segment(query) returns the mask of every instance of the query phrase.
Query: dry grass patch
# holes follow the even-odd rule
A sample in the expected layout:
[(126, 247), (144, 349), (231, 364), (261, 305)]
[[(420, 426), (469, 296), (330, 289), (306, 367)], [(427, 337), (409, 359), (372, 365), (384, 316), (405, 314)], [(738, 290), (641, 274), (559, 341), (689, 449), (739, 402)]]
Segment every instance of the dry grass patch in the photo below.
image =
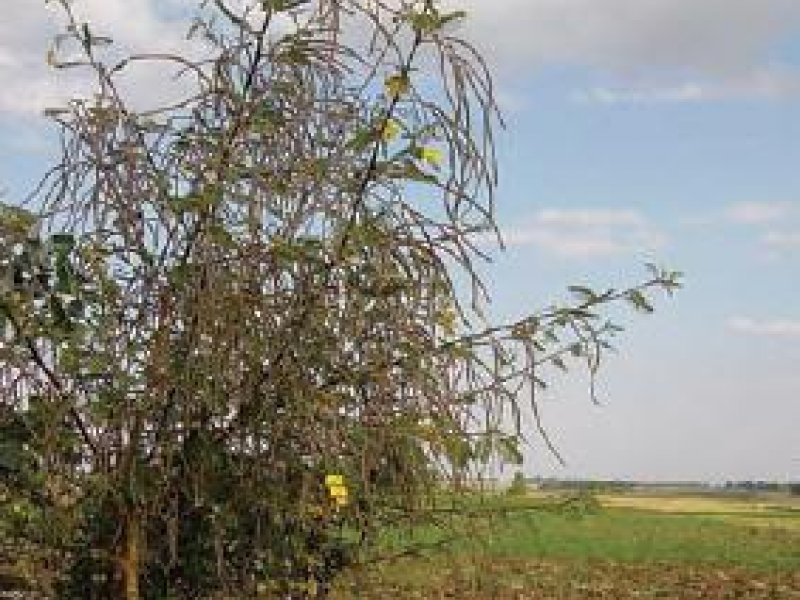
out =
[(728, 514), (732, 513), (755, 514), (771, 513), (777, 510), (791, 510), (797, 508), (788, 501), (778, 504), (773, 500), (727, 498), (692, 496), (666, 496), (610, 495), (602, 494), (597, 496), (603, 506), (611, 508), (626, 508), (682, 514), (693, 513), (714, 514), (712, 513)]

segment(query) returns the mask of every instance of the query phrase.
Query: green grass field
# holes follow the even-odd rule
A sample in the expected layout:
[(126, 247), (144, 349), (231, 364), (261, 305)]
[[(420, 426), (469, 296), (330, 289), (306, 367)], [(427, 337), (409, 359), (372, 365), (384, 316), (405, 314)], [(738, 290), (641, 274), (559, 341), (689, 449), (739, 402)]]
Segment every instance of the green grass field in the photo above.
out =
[[(362, 573), (351, 574), (341, 582), (336, 598), (488, 598), (503, 599), (544, 598), (800, 598), (800, 513), (789, 503), (744, 502), (737, 499), (713, 499), (713, 504), (703, 499), (684, 498), (677, 504), (668, 498), (600, 497), (604, 507), (586, 512), (557, 510), (553, 501), (536, 496), (503, 501), (498, 505), (514, 509), (507, 518), (495, 520), (482, 532), (460, 539), (448, 547), (372, 567)], [(416, 532), (414, 543), (435, 542), (442, 532), (429, 528)], [(399, 536), (388, 535), (386, 545), (398, 548), (404, 543)]]

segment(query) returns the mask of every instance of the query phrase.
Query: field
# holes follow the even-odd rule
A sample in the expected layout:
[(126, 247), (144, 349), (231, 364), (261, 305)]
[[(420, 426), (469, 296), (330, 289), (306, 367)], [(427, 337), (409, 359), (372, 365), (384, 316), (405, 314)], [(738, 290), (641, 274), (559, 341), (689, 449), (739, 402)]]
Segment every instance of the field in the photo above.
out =
[[(616, 599), (667, 598), (683, 599), (762, 598), (800, 599), (800, 504), (788, 496), (739, 498), (625, 494), (597, 496), (600, 506), (585, 501), (565, 504), (556, 496), (531, 495), (501, 501), (510, 512), (505, 518), (494, 521), (481, 535), (468, 536), (447, 547), (375, 566), (360, 574), (354, 573), (340, 582), (335, 598), (370, 598), (559, 599), (600, 598)], [(437, 540), (437, 531), (418, 531), (415, 541), (424, 543)]]

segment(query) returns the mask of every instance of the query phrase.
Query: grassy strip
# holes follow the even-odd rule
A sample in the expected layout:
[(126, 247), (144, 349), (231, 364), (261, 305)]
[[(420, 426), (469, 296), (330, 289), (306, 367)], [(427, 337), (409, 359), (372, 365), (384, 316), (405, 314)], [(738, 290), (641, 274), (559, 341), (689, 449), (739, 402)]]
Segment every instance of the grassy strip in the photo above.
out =
[[(791, 527), (767, 528), (738, 524), (739, 514), (691, 514), (669, 513), (626, 508), (607, 508), (583, 513), (556, 509), (558, 504), (498, 499), (492, 508), (510, 511), (507, 517), (487, 521), (453, 520), (465, 535), (448, 545), (391, 563), (373, 565), (360, 573), (351, 573), (340, 582), (339, 598), (351, 597), (357, 588), (359, 598), (622, 598), (800, 598), (800, 531)], [(383, 550), (401, 551), (416, 546), (432, 546), (447, 538), (446, 530), (430, 526), (385, 533)], [(774, 516), (786, 520), (800, 520), (779, 509)]]

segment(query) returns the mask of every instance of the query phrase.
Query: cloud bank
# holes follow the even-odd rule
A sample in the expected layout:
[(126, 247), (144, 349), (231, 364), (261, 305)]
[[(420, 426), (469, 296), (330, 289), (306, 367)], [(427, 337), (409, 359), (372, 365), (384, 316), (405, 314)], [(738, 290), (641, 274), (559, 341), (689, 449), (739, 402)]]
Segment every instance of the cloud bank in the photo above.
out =
[(797, 206), (788, 202), (738, 202), (730, 205), (726, 210), (724, 216), (727, 221), (737, 224), (748, 225), (763, 225), (782, 221), (792, 216), (792, 214), (797, 212)]
[(768, 231), (763, 235), (761, 240), (764, 245), (774, 250), (782, 250), (784, 251), (800, 249), (800, 229), (793, 231)]
[[(525, 72), (548, 66), (569, 66), (596, 71), (614, 84), (588, 85), (572, 94), (575, 100), (600, 104), (682, 103), (741, 98), (771, 99), (800, 94), (800, 76), (794, 67), (774, 63), (774, 46), (800, 29), (800, 2), (793, 0), (450, 0), (445, 1), (453, 7), (466, 8), (470, 14), (464, 30), (502, 71)], [(84, 82), (73, 75), (56, 75), (43, 64), (47, 45), (57, 29), (57, 10), (46, 8), (44, 2), (16, 0), (5, 5), (0, 30), (0, 114), (34, 114), (82, 88)], [(98, 31), (111, 33), (122, 46), (132, 49), (171, 50), (182, 39), (186, 21), (176, 17), (187, 12), (187, 0), (75, 0), (74, 7), (79, 16), (90, 16)]]
[(800, 93), (800, 73), (785, 69), (769, 68), (758, 68), (751, 72), (731, 77), (714, 80), (692, 80), (670, 85), (654, 84), (639, 84), (631, 86), (611, 87), (600, 86), (578, 91), (572, 94), (572, 100), (579, 103), (591, 103), (608, 105), (629, 104), (637, 105), (652, 104), (680, 104), (741, 99), (777, 100), (794, 96)]
[(795, 0), (537, 0), (449, 0), (452, 6), (467, 5), (471, 17), (465, 26), (482, 50), (487, 51), (495, 65), (515, 72), (553, 65), (587, 68), (616, 83), (612, 85), (589, 86), (575, 92), (574, 98), (603, 104), (634, 103), (696, 102), (742, 98), (772, 99), (800, 93), (800, 76), (794, 67), (775, 63), (776, 45), (800, 31), (800, 3)]
[(766, 337), (791, 338), (800, 338), (800, 320), (760, 320), (744, 317), (734, 317), (728, 320), (728, 328), (735, 333)]
[[(46, 55), (55, 35), (63, 30), (66, 22), (60, 9), (54, 2), (46, 6), (43, 1), (17, 1), (3, 7), (3, 17), (0, 24), (0, 116), (38, 116), (45, 107), (62, 104), (64, 100), (77, 95), (85, 95), (89, 81), (88, 74), (80, 69), (57, 71), (47, 66)], [(114, 47), (127, 51), (171, 52), (187, 46), (184, 41), (186, 21), (175, 18), (180, 7), (186, 5), (178, 0), (78, 0), (72, 4), (78, 21), (90, 21), (92, 31), (100, 35), (110, 35), (115, 41)], [(138, 72), (136, 86), (139, 98), (145, 98), (156, 90), (166, 94), (170, 84), (150, 73)]]
[(784, 202), (740, 202), (729, 205), (722, 213), (723, 221), (732, 224), (747, 227), (749, 231), (756, 232), (758, 243), (762, 249), (768, 251), (770, 257), (775, 258), (789, 257), (794, 251), (800, 250), (800, 203)]
[(784, 38), (800, 26), (800, 3), (793, 0), (653, 0), (479, 0), (449, 0), (452, 6), (466, 6), (471, 16), (468, 26), (471, 33), (487, 50), (506, 61), (525, 65), (555, 63), (597, 67), (610, 70), (631, 72), (644, 68), (690, 69), (708, 73), (731, 74), (761, 63), (776, 40)]

